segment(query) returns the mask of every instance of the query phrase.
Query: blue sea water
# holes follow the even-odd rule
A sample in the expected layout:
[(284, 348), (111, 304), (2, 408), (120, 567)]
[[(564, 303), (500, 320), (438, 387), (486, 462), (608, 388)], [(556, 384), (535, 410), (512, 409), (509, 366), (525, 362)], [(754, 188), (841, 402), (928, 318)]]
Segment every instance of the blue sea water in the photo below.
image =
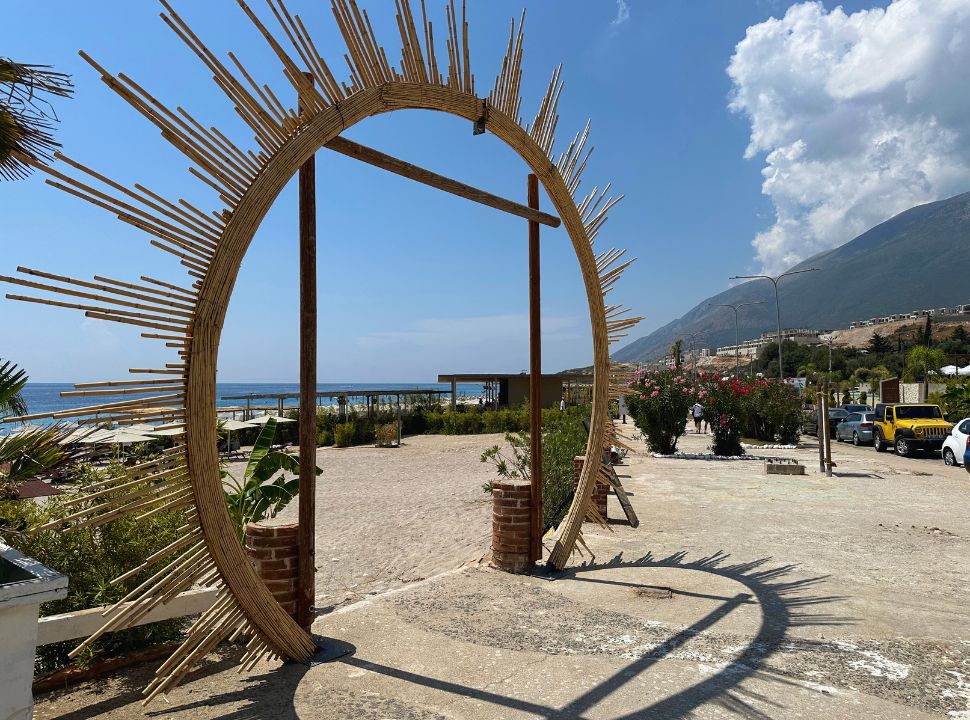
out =
[[(28, 383), (22, 393), (30, 413), (53, 412), (91, 405), (99, 404), (100, 399), (89, 397), (61, 397), (60, 392), (74, 389), (73, 385), (65, 383)], [(217, 383), (217, 407), (245, 406), (246, 400), (225, 400), (224, 397), (249, 395), (299, 393), (299, 383)], [(347, 391), (350, 396), (355, 390), (411, 389), (430, 390), (450, 390), (450, 384), (434, 383), (325, 383), (317, 385), (318, 391)], [(480, 396), (483, 391), (482, 385), (473, 383), (458, 383), (457, 388), (459, 396)], [(253, 399), (253, 406), (275, 406), (276, 399)], [(284, 407), (296, 407), (299, 400), (293, 398), (284, 400)], [(328, 398), (319, 398), (319, 405), (336, 404), (335, 400)]]

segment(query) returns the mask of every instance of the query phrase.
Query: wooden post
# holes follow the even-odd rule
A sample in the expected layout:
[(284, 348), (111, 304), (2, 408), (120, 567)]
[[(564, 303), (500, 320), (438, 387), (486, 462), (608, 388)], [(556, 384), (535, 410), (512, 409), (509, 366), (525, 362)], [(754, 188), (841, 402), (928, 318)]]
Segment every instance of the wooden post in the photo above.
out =
[[(540, 266), (539, 223), (530, 219), (529, 224), (529, 308), (530, 330), (530, 428), (531, 450), (531, 528), (530, 561), (534, 563), (541, 560), (543, 519), (542, 498), (542, 432), (541, 413), (542, 409), (541, 380)], [(539, 205), (538, 178), (531, 173), (528, 177), (528, 206), (537, 210)]]
[(827, 412), (824, 407), (825, 401), (824, 391), (816, 393), (816, 405), (817, 429), (816, 433), (819, 447), (819, 462), (820, 472), (825, 472), (825, 452), (824, 433), (821, 422), (822, 422), (823, 412), (825, 412), (827, 423)]
[(457, 402), (457, 383), (456, 378), (453, 377), (451, 381), (451, 408), (453, 411), (456, 410)]
[(828, 416), (829, 407), (828, 402), (828, 396), (826, 393), (824, 406), (825, 410), (825, 462), (824, 460), (826, 477), (832, 477), (832, 467), (833, 465), (831, 451), (831, 427)]
[[(308, 630), (314, 621), (315, 589), (315, 539), (316, 431), (317, 299), (316, 278), (316, 215), (315, 192), (315, 160), (312, 155), (301, 167), (299, 173), (300, 313), (300, 397), (299, 420), (299, 489), (298, 498), (299, 540), (297, 608), (296, 619), (299, 625)], [(307, 77), (312, 83), (312, 75), (307, 72)]]

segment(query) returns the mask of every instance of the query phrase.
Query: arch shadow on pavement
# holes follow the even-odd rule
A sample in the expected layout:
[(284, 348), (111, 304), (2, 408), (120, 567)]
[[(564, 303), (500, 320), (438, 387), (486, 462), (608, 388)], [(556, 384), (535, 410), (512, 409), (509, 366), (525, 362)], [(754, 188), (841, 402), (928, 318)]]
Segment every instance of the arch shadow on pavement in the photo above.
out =
[[(745, 679), (756, 678), (801, 688), (805, 686), (765, 667), (765, 662), (784, 644), (790, 642), (789, 629), (793, 627), (845, 625), (853, 620), (810, 610), (845, 598), (810, 594), (810, 590), (825, 581), (825, 577), (793, 578), (794, 565), (771, 565), (771, 557), (748, 562), (730, 562), (730, 555), (720, 552), (690, 562), (685, 551), (660, 558), (648, 554), (634, 560), (624, 560), (621, 553), (605, 563), (589, 563), (549, 575), (556, 582), (569, 581), (635, 587), (644, 586), (608, 577), (608, 571), (614, 569), (659, 568), (705, 572), (741, 584), (745, 590), (730, 596), (683, 593), (720, 602), (717, 607), (562, 707), (554, 707), (416, 673), (357, 656), (340, 659), (345, 664), (439, 691), (548, 719), (584, 718), (587, 711), (641, 675), (695, 637), (713, 628), (740, 606), (757, 604), (761, 610), (761, 626), (737, 657), (718, 672), (701, 682), (621, 716), (625, 719), (652, 720), (689, 717), (696, 708), (708, 703), (714, 703), (745, 718), (763, 720), (770, 717), (752, 705), (753, 700), (779, 708), (779, 704), (764, 695), (741, 687)], [(802, 645), (813, 641), (798, 640)]]

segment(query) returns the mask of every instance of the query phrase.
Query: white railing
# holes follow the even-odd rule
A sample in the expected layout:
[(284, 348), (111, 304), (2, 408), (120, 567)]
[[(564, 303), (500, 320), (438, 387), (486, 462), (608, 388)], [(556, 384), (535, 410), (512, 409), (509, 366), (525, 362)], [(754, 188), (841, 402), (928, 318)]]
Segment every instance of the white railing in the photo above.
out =
[[(104, 625), (110, 617), (106, 613), (111, 606), (99, 607), (39, 618), (38, 625), (37, 646), (45, 645), (90, 636)], [(170, 619), (200, 614), (210, 607), (216, 599), (217, 589), (201, 588), (183, 592), (167, 603), (157, 606), (137, 621), (133, 626), (138, 626)], [(124, 609), (127, 604), (118, 609)]]

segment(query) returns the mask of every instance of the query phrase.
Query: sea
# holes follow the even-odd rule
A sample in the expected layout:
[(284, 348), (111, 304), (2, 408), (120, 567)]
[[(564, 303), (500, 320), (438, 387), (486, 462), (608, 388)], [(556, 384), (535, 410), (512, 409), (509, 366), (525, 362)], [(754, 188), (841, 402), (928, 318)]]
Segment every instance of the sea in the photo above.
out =
[[(74, 385), (66, 383), (28, 383), (22, 392), (30, 413), (54, 412), (98, 404), (105, 401), (96, 397), (75, 396), (61, 397), (60, 392), (74, 390)], [(216, 383), (217, 407), (246, 406), (246, 400), (229, 400), (225, 398), (253, 395), (252, 406), (276, 406), (278, 400), (258, 396), (291, 393), (299, 393), (299, 383)], [(324, 383), (316, 385), (319, 392), (345, 392), (352, 397), (355, 390), (446, 390), (450, 392), (450, 384), (442, 383)], [(474, 383), (458, 383), (457, 390), (459, 397), (477, 397), (483, 394), (483, 385)], [(298, 406), (298, 398), (284, 399), (284, 408)], [(319, 398), (318, 404), (323, 405), (337, 404), (335, 398)], [(33, 421), (42, 425), (44, 421)]]

